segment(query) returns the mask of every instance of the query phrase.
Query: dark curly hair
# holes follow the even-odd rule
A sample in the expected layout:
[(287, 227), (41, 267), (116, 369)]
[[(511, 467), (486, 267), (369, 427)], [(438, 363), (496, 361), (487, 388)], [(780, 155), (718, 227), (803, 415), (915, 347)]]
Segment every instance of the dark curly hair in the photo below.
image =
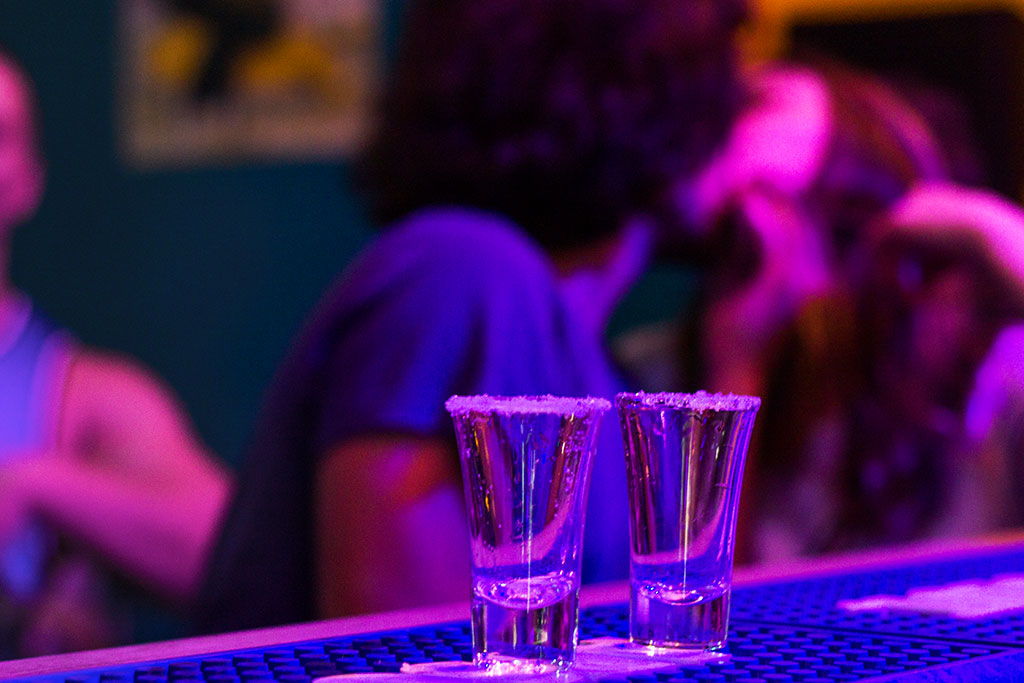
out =
[(548, 249), (584, 244), (615, 232), (629, 215), (655, 208), (670, 182), (699, 168), (724, 137), (742, 97), (735, 69), (734, 31), (747, 15), (746, 0), (416, 0), (411, 6), (396, 66), (383, 98), (377, 129), (357, 169), (357, 178), (367, 194), (372, 217), (383, 225), (425, 205), (454, 204), (491, 210), (512, 218)]

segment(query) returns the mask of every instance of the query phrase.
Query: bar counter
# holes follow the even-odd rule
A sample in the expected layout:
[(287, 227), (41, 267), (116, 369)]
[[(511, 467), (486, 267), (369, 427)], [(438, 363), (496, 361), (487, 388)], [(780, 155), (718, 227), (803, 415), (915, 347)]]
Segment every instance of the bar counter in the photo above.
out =
[[(853, 681), (1024, 681), (1024, 610), (972, 619), (902, 610), (846, 611), (837, 602), (882, 594), (899, 595), (915, 588), (940, 586), (1024, 573), (1024, 531), (976, 539), (934, 542), (905, 547), (826, 557), (774, 566), (738, 568), (735, 574), (728, 659), (706, 667), (689, 667), (616, 683), (685, 683), (689, 681), (759, 681), (809, 683)], [(53, 656), (0, 662), (0, 679), (51, 681), (147, 681), (189, 679), (178, 672), (193, 670), (215, 680), (250, 680), (242, 664), (250, 661), (273, 677), (258, 680), (309, 680), (325, 674), (397, 670), (405, 657), (423, 652), (437, 660), (465, 658), (469, 609), (465, 603)], [(582, 594), (581, 638), (623, 637), (629, 588), (625, 582), (584, 587)]]

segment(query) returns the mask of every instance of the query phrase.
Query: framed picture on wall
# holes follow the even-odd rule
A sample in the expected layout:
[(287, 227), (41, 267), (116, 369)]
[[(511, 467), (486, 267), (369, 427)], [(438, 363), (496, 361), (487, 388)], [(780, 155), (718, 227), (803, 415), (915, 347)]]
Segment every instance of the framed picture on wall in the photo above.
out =
[(129, 166), (144, 167), (285, 160), (338, 159), (355, 151), (364, 137), (379, 75), (381, 58), (380, 0), (120, 0), (118, 137), (123, 157)]

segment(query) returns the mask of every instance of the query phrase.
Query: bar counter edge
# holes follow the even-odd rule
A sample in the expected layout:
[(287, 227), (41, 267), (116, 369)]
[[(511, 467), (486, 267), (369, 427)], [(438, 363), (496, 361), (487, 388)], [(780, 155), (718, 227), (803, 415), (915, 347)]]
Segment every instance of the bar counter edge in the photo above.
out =
[[(469, 618), (468, 602), (416, 609), (365, 615), (238, 632), (127, 646), (115, 648), (0, 662), (0, 679), (50, 675), (68, 671), (118, 666), (140, 662), (181, 658), (249, 648), (270, 647), (274, 645), (464, 620)], [(946, 539), (893, 548), (883, 548), (761, 566), (737, 567), (733, 585), (740, 587), (804, 578), (828, 576), (866, 568), (884, 569), (921, 561), (947, 560), (1000, 551), (1011, 545), (1024, 543), (1024, 531), (1017, 530), (971, 539)], [(582, 607), (626, 601), (628, 597), (628, 582), (586, 585), (581, 592)]]

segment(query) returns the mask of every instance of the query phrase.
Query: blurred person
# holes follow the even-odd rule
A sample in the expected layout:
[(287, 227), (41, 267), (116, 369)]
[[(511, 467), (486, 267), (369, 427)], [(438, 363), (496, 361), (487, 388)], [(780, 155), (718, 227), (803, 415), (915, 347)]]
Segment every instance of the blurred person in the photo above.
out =
[[(647, 356), (619, 357), (650, 385), (689, 390), (700, 388), (764, 396), (764, 404), (747, 463), (739, 526), (737, 558), (767, 560), (797, 553), (767, 539), (768, 518), (783, 526), (811, 523), (808, 510), (777, 507), (777, 501), (799, 493), (790, 483), (826, 481), (843, 457), (842, 438), (828, 424), (816, 422), (826, 407), (849, 399), (851, 376), (865, 368), (852, 366), (836, 330), (859, 329), (842, 302), (864, 277), (856, 273), (872, 226), (919, 183), (954, 178), (965, 182), (976, 178), (968, 133), (951, 136), (949, 126), (934, 124), (956, 110), (955, 102), (939, 98), (948, 108), (930, 106), (936, 117), (879, 77), (832, 62), (772, 62), (746, 74), (746, 101), (726, 140), (707, 165), (678, 183), (673, 196), (680, 225), (662, 247), (666, 258), (680, 258), (697, 267), (699, 277), (694, 309), (669, 329), (642, 329), (616, 348), (644, 348)], [(787, 375), (803, 354), (838, 354), (798, 378)], [(884, 349), (864, 349), (872, 340), (858, 339), (865, 358), (880, 362)], [(794, 455), (813, 445), (815, 455)], [(826, 495), (816, 502), (827, 512)]]
[[(755, 545), (764, 560), (940, 536), (975, 534), (1024, 523), (1016, 500), (1020, 485), (1007, 475), (1018, 470), (1019, 439), (1009, 423), (1020, 411), (1024, 377), (1019, 371), (1024, 345), (1009, 326), (1024, 317), (1024, 211), (992, 194), (947, 183), (925, 183), (910, 190), (869, 233), (849, 278), (803, 310), (783, 336), (782, 350), (767, 378), (766, 404), (771, 403), (760, 438), (760, 484), (763, 497), (756, 516)], [(785, 509), (766, 502), (787, 499)]]
[(199, 443), (183, 411), (166, 387), (131, 360), (85, 347), (44, 315), (8, 280), (9, 246), (13, 230), (32, 216), (42, 198), (46, 168), (39, 149), (35, 104), (27, 77), (11, 58), (0, 52), (0, 636), (3, 655), (21, 657), (125, 643), (128, 636), (120, 609), (109, 601), (109, 577), (119, 576), (174, 603), (192, 598), (214, 527), (229, 492), (229, 478)]
[[(442, 404), (452, 393), (610, 395), (625, 385), (603, 346), (604, 325), (621, 296), (646, 267), (657, 216), (672, 180), (698, 169), (721, 141), (738, 102), (732, 35), (746, 12), (742, 2), (653, 0), (426, 0), (412, 5), (395, 72), (384, 97), (381, 121), (360, 169), (375, 219), (387, 228), (325, 295), (279, 371), (259, 421), (231, 515), (225, 525), (200, 604), (204, 629), (221, 630), (464, 599), (470, 596), (465, 518), (453, 428)], [(628, 564), (628, 515), (621, 440), (615, 423), (605, 423), (592, 478), (584, 551), (584, 581), (625, 578)]]
[(966, 483), (956, 489), (983, 501), (972, 508), (975, 513), (962, 520), (984, 530), (1024, 527), (1024, 463), (1019, 455), (1024, 451), (1024, 322), (1018, 322), (1001, 329), (976, 374), (965, 412), (965, 431), (970, 454), (978, 465), (976, 476), (970, 477), (958, 476), (957, 481)]
[[(947, 149), (953, 142), (947, 137), (940, 141), (928, 119), (913, 103), (880, 78), (833, 62), (775, 62), (758, 68), (747, 76), (747, 103), (718, 154), (695, 177), (682, 179), (675, 197), (685, 228), (678, 231), (683, 250), (694, 250), (694, 235), (698, 235), (697, 258), (703, 275), (698, 314), (691, 327), (689, 375), (684, 381), (723, 390), (757, 394), (775, 335), (791, 321), (800, 307), (846, 276), (851, 254), (860, 246), (864, 229), (918, 182), (944, 179), (971, 180), (958, 176)], [(956, 148), (971, 146), (967, 140)]]

